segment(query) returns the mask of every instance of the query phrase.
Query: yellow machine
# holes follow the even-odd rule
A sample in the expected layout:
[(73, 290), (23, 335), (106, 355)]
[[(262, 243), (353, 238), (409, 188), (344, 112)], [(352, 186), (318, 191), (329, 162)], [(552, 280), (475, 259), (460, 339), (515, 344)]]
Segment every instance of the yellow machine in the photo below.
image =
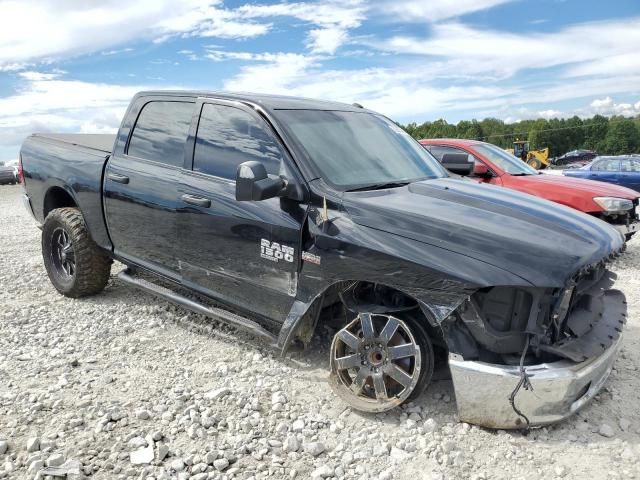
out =
[(544, 169), (550, 165), (549, 156), (549, 148), (545, 148), (540, 150), (529, 150), (529, 142), (517, 140), (513, 142), (513, 149), (507, 149), (508, 152), (521, 159), (535, 169)]

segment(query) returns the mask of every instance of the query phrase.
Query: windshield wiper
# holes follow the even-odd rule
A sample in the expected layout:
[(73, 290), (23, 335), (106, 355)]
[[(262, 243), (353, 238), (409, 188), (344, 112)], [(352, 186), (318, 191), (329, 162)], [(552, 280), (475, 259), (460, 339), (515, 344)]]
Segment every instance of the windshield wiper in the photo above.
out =
[(534, 175), (536, 174), (525, 172), (520, 172), (516, 173), (513, 173), (510, 175), (515, 176), (527, 176)]
[(389, 188), (395, 188), (405, 186), (412, 182), (406, 181), (400, 181), (398, 182), (376, 183), (363, 186), (347, 190), (349, 192), (361, 191), (376, 190), (384, 189)]

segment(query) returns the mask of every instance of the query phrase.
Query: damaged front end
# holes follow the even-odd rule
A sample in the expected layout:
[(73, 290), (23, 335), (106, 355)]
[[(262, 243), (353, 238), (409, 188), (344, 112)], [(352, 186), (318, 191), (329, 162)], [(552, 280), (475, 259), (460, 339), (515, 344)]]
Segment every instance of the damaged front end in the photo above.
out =
[(564, 419), (577, 411), (599, 392), (610, 372), (620, 347), (622, 330), (626, 317), (626, 301), (622, 292), (612, 289), (616, 276), (607, 269), (604, 261), (582, 269), (574, 275), (564, 289), (492, 287), (478, 291), (452, 316), (441, 324), (449, 350), (449, 362), (461, 421), (493, 428), (520, 428), (545, 425)]

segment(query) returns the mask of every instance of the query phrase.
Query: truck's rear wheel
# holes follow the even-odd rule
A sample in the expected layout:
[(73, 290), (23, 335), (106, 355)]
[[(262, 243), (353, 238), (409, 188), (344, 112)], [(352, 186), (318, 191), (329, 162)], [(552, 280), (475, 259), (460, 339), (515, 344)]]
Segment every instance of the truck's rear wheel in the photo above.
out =
[(433, 371), (434, 357), (432, 344), (425, 330), (411, 315), (395, 313), (391, 314), (363, 313), (358, 315), (353, 321), (336, 333), (332, 341), (330, 363), (331, 370), (330, 383), (336, 394), (357, 410), (372, 412), (380, 412), (389, 410), (422, 393), (430, 381)]
[(109, 276), (112, 259), (99, 249), (88, 233), (83, 217), (77, 208), (62, 208), (53, 210), (47, 215), (42, 232), (42, 251), (45, 267), (52, 283), (57, 290), (64, 295), (75, 298), (96, 294), (106, 287)]

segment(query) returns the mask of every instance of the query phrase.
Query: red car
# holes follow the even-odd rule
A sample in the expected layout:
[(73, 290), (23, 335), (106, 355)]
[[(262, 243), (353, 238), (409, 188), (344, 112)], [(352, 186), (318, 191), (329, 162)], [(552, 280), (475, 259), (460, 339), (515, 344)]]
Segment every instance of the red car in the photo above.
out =
[(470, 176), (480, 182), (502, 186), (547, 199), (573, 208), (597, 217), (609, 223), (625, 235), (627, 241), (640, 227), (637, 211), (639, 200), (639, 193), (630, 189), (601, 182), (543, 173), (532, 168), (522, 161), (495, 145), (479, 141), (460, 139), (428, 139), (419, 141), (430, 153), (454, 173)]

